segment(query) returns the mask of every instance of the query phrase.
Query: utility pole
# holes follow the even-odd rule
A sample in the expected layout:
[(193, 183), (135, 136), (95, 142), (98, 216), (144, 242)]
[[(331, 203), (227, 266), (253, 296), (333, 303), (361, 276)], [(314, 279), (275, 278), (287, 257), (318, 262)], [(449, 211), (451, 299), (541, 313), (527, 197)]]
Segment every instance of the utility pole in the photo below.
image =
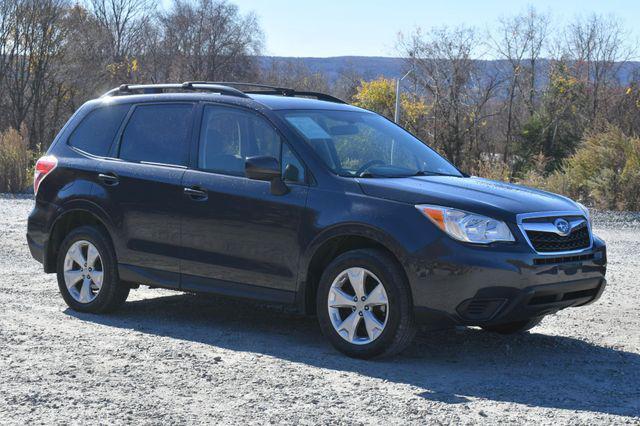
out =
[(400, 94), (401, 82), (413, 72), (415, 68), (415, 57), (413, 52), (410, 52), (410, 56), (413, 60), (411, 69), (405, 73), (405, 75), (396, 81), (396, 93), (394, 118), (394, 122), (399, 125), (400, 111)]

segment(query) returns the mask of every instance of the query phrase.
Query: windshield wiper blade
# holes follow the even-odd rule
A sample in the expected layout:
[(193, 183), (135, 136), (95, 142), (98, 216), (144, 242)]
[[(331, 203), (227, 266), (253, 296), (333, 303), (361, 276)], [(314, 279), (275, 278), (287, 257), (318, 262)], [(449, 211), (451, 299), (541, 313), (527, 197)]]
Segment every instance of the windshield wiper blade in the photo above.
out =
[(452, 174), (436, 172), (432, 171), (420, 170), (409, 176), (442, 176), (459, 177), (457, 176)]

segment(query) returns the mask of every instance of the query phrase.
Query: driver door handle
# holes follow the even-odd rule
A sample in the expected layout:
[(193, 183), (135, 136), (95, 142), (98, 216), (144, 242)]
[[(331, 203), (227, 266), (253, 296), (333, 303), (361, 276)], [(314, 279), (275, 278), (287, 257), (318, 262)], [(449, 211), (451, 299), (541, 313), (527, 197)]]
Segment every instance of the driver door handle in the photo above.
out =
[(119, 179), (115, 174), (111, 173), (98, 173), (98, 178), (105, 184), (110, 186), (114, 186), (118, 184), (119, 183)]
[(183, 190), (184, 194), (186, 195), (193, 200), (198, 201), (203, 201), (207, 200), (208, 196), (206, 191), (203, 190), (196, 187), (185, 187)]

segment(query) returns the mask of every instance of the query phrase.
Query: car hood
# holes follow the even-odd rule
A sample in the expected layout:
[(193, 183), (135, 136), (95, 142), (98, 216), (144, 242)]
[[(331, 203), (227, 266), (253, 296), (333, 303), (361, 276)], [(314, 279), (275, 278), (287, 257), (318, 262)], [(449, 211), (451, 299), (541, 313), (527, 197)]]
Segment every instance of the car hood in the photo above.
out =
[(577, 212), (581, 214), (580, 208), (570, 199), (559, 195), (523, 186), (474, 177), (434, 176), (417, 176), (404, 178), (361, 178), (357, 179), (362, 191), (369, 196), (414, 204), (431, 204), (450, 207), (486, 215), (509, 221), (515, 221), (517, 214), (539, 212)]

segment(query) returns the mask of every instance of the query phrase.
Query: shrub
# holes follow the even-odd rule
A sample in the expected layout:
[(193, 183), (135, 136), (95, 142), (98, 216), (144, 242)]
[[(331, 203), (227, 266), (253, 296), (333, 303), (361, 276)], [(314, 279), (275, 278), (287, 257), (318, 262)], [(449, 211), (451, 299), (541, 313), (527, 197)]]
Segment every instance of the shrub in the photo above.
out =
[(31, 168), (33, 160), (33, 153), (27, 148), (29, 147), (26, 129), (23, 125), (20, 131), (10, 128), (0, 133), (0, 192), (20, 192), (29, 186), (32, 178), (31, 173)]
[(490, 155), (482, 155), (480, 159), (476, 161), (470, 161), (469, 169), (469, 173), (473, 175), (489, 179), (506, 182), (510, 181), (510, 166), (495, 155)]
[(562, 170), (551, 175), (547, 183), (550, 190), (556, 190), (600, 209), (635, 210), (640, 210), (640, 146), (640, 138), (627, 136), (619, 129), (615, 127), (609, 127), (605, 132), (588, 134), (576, 152), (566, 160)]

